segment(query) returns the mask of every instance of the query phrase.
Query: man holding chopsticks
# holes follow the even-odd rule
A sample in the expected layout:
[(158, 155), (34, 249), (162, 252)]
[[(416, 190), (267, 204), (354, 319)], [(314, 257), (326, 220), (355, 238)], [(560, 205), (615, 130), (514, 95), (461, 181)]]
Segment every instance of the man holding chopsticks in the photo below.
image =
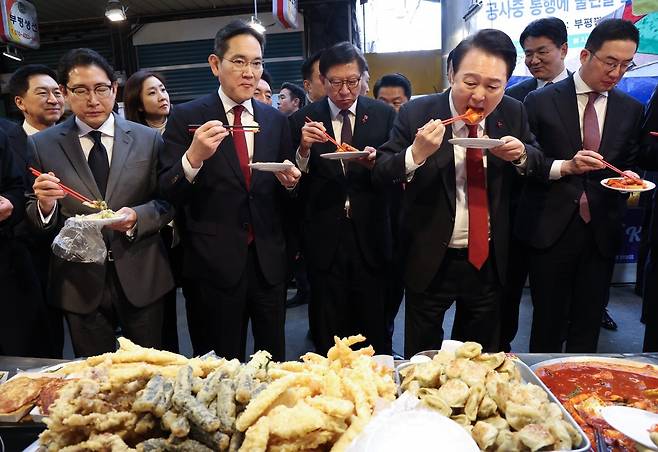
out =
[(165, 197), (173, 202), (179, 210), (177, 220), (181, 226), (181, 244), (183, 248), (183, 290), (186, 300), (191, 339), (195, 356), (214, 350), (219, 356), (244, 360), (248, 321), (252, 320), (255, 350), (268, 350), (276, 361), (285, 360), (285, 337), (284, 332), (287, 267), (283, 209), (301, 174), (291, 163), (287, 169), (271, 173), (251, 170), (249, 163), (268, 162), (279, 164), (292, 157), (290, 133), (286, 116), (272, 107), (252, 100), (263, 69), (264, 36), (241, 21), (233, 21), (216, 33), (214, 51), (208, 58), (211, 69), (221, 84), (217, 91), (177, 107), (169, 118), (165, 135), (165, 149), (160, 158), (160, 187)]
[[(527, 123), (525, 111), (520, 101), (504, 96), (505, 86), (515, 66), (516, 50), (510, 38), (499, 30), (485, 29), (464, 40), (453, 50), (451, 87), (449, 91), (410, 101), (401, 107), (389, 141), (379, 148), (381, 155), (374, 167), (374, 179), (383, 184), (406, 183), (402, 204), (400, 234), (406, 294), (405, 335), (405, 357), (429, 349), (439, 349), (443, 341), (443, 315), (456, 300), (460, 321), (453, 330), (453, 339), (478, 341), (488, 351), (498, 351), (499, 303), (505, 277), (510, 230), (509, 219), (510, 190), (515, 173), (543, 177), (542, 159)], [(486, 136), (500, 141), (472, 147)], [(450, 139), (460, 139), (463, 144), (451, 144)], [(465, 115), (474, 110), (477, 115)], [(483, 153), (482, 145), (489, 148)]]
[(531, 352), (563, 352), (583, 353), (596, 352), (602, 315), (613, 271), (615, 255), (622, 241), (622, 223), (627, 196), (602, 186), (600, 180), (619, 175), (607, 169), (603, 159), (617, 168), (626, 169), (635, 164), (638, 148), (638, 135), (642, 119), (642, 105), (636, 100), (616, 89), (616, 85), (631, 65), (639, 43), (639, 32), (632, 23), (621, 19), (602, 20), (593, 30), (580, 54), (581, 67), (576, 73), (564, 80), (529, 94), (525, 100), (531, 128), (539, 142), (548, 167), (550, 183), (538, 183), (529, 179), (519, 204), (515, 231), (518, 237), (531, 247), (529, 271), (533, 306), (533, 322), (529, 348)]

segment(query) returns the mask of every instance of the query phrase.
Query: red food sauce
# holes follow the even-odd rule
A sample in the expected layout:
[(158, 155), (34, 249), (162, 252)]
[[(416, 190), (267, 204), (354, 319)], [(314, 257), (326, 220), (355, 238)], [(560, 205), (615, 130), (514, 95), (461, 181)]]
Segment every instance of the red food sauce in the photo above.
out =
[(630, 406), (658, 413), (658, 370), (649, 365), (638, 367), (601, 362), (571, 362), (546, 366), (538, 369), (536, 374), (567, 409), (589, 437), (592, 444), (592, 450), (596, 448), (593, 426), (601, 428), (608, 447), (613, 451), (636, 451), (633, 441), (613, 429), (602, 419), (594, 415), (589, 416), (576, 408), (585, 399), (598, 397), (603, 405), (619, 405)]

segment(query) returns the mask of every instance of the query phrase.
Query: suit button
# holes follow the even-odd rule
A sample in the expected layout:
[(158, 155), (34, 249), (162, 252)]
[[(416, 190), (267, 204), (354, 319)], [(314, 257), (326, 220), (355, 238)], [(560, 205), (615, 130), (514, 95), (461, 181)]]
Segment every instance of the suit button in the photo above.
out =
[(575, 199), (573, 200), (574, 204), (578, 204), (579, 203), (579, 199)]
[(242, 228), (245, 230), (248, 230), (249, 226), (249, 223), (245, 222), (242, 224)]
[(448, 244), (448, 242), (444, 241), (442, 243), (443, 246), (447, 246)]
[(249, 195), (249, 200), (251, 200), (255, 199), (255, 196), (252, 194)]

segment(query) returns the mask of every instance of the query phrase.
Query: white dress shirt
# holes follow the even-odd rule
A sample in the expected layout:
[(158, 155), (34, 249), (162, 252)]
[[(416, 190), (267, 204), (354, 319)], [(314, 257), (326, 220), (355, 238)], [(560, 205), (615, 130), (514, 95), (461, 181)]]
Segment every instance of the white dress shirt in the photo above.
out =
[[(92, 128), (77, 117), (75, 117), (75, 121), (78, 128), (78, 136), (85, 159), (88, 160), (89, 155), (95, 141), (87, 134), (92, 131), (97, 130), (101, 132), (101, 141), (106, 150), (108, 158), (108, 162), (111, 166), (112, 152), (114, 140), (115, 126), (114, 114), (110, 114), (107, 120), (97, 129)], [(49, 215), (45, 216), (43, 214), (38, 203), (37, 204), (38, 210), (43, 224), (48, 224), (52, 218), (57, 209), (57, 203)]]
[[(341, 109), (332, 102), (330, 98), (327, 98), (330, 110), (330, 116), (332, 124), (333, 134), (334, 137), (337, 142), (342, 144), (342, 131), (343, 117), (340, 113)], [(296, 155), (296, 162), (300, 171), (308, 173), (308, 164), (310, 156), (310, 152), (308, 157), (302, 157), (298, 149)], [(356, 117), (357, 100), (348, 109), (349, 113), (348, 117), (349, 117), (352, 133), (354, 133), (354, 128)], [(343, 161), (341, 159), (340, 161), (344, 171)]]
[[(238, 104), (226, 95), (220, 86), (218, 90), (218, 94), (224, 107), (227, 118), (228, 125), (234, 125), (234, 115), (233, 108)], [(241, 116), (241, 125), (257, 125), (255, 120), (253, 107), (251, 99), (242, 102), (244, 109)], [(185, 153), (182, 158), (182, 165), (185, 176), (188, 181), (192, 182), (200, 170), (203, 165), (203, 161), (199, 168), (193, 169)], [(248, 151), (249, 163), (252, 162), (254, 150), (254, 133), (244, 133)]]
[(27, 136), (30, 136), (39, 132), (39, 130), (28, 123), (27, 120), (24, 120), (22, 126), (23, 129)]
[[(550, 82), (555, 83), (567, 78), (569, 75), (566, 66), (560, 74), (558, 74), (552, 81), (551, 79)], [(543, 88), (549, 81), (550, 80), (543, 80), (537, 79), (537, 89)]]
[[(577, 70), (573, 75), (577, 99), (579, 120), (579, 124), (581, 135), (581, 141), (583, 138), (583, 128), (584, 112), (589, 98), (588, 93), (594, 91), (584, 81)], [(594, 103), (594, 108), (596, 112), (599, 126), (599, 131), (602, 137), (607, 107), (608, 91), (598, 93), (601, 94)], [(550, 180), (556, 180), (562, 178), (561, 167), (564, 160), (554, 160), (551, 167), (549, 176)]]

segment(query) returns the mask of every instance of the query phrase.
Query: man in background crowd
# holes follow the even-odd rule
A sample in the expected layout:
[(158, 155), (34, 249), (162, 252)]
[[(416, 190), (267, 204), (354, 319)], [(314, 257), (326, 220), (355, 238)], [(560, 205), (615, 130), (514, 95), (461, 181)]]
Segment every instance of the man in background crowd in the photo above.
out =
[(403, 75), (399, 73), (394, 73), (390, 74), (386, 74), (376, 81), (373, 91), (374, 97), (390, 105), (398, 112), (401, 106), (410, 100), (412, 95), (412, 89), (410, 81)]
[(306, 96), (302, 87), (292, 83), (286, 82), (282, 84), (278, 100), (278, 110), (288, 116), (294, 113), (305, 105)]
[(307, 103), (311, 103), (323, 98), (326, 94), (324, 85), (320, 78), (319, 65), (319, 60), (323, 50), (316, 52), (304, 61), (301, 67), (304, 88), (307, 98)]
[(254, 98), (261, 102), (271, 106), (272, 104), (272, 99), (271, 78), (270, 74), (265, 70), (263, 70), (263, 73), (259, 81), (254, 92)]

